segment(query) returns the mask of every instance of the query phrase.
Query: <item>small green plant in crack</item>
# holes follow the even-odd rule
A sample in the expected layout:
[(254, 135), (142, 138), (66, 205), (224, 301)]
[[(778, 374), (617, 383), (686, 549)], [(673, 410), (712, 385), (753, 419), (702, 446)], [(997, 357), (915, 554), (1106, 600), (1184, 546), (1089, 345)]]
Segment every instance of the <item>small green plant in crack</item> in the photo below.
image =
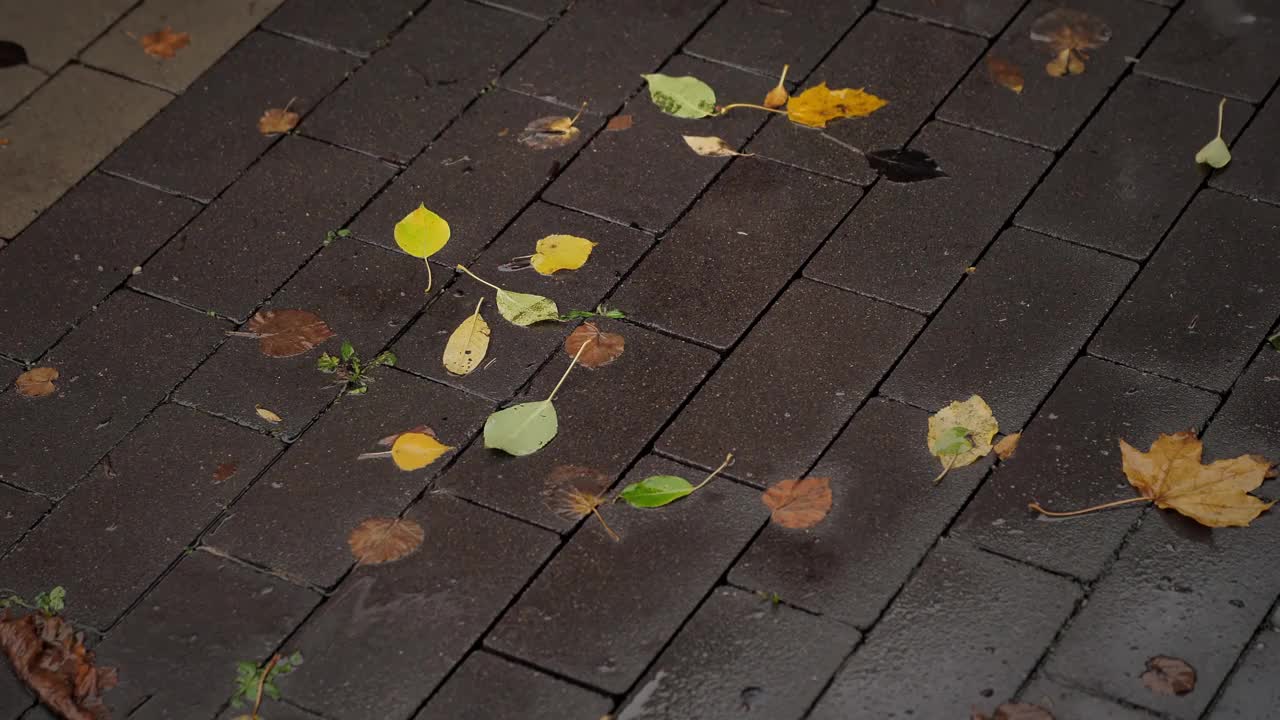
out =
[(615, 309), (611, 309), (601, 303), (594, 311), (584, 310), (573, 310), (568, 313), (560, 316), (561, 321), (569, 321), (577, 319), (584, 319), (599, 316), (615, 319), (624, 319), (626, 316), (623, 311)]
[(337, 238), (345, 238), (351, 235), (351, 230), (346, 228), (342, 228), (337, 230), (328, 230), (324, 242), (324, 246), (330, 246)]
[(0, 610), (6, 609), (10, 607), (20, 607), (38, 611), (49, 617), (62, 613), (65, 608), (66, 590), (61, 586), (55, 586), (54, 588), (36, 595), (33, 601), (28, 602), (20, 596), (9, 591), (0, 591), (4, 596), (0, 598)]
[(335, 356), (325, 352), (317, 360), (316, 368), (323, 373), (336, 375), (336, 383), (343, 385), (346, 393), (354, 395), (367, 393), (368, 385), (375, 380), (368, 374), (377, 366), (394, 366), (398, 358), (390, 351), (384, 351), (366, 363), (362, 361), (349, 341), (343, 341), (339, 355)]
[(276, 653), (263, 667), (248, 661), (241, 661), (236, 663), (235, 693), (230, 701), (233, 708), (240, 708), (252, 702), (251, 713), (238, 716), (233, 720), (266, 720), (258, 713), (264, 696), (280, 701), (281, 693), (275, 683), (277, 679), (294, 671), (304, 661), (301, 653), (295, 652), (285, 658)]

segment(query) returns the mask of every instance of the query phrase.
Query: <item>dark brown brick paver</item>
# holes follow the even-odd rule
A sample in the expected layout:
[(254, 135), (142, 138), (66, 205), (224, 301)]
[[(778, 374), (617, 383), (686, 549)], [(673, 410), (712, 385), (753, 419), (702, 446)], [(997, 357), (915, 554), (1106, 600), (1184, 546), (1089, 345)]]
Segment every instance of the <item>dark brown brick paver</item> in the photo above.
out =
[[(1140, 503), (1085, 518), (1042, 519), (1026, 503), (1066, 510), (1135, 495), (1121, 468), (1118, 439), (1144, 447), (1160, 433), (1203, 429), (1206, 461), (1254, 453), (1280, 461), (1280, 355), (1265, 339), (1280, 328), (1274, 289), (1280, 196), (1275, 176), (1277, 7), (1262, 0), (1071, 0), (1112, 29), (1080, 75), (1048, 77), (1049, 49), (1028, 31), (1058, 0), (313, 0), (0, 2), (0, 39), (23, 42), (35, 63), (0, 70), (0, 264), (0, 595), (66, 587), (69, 615), (122, 682), (105, 696), (118, 720), (230, 720), (235, 663), (300, 650), (306, 660), (262, 711), (269, 720), (592, 720), (962, 718), (1014, 699), (1043, 705), (1061, 720), (1260, 720), (1272, 713), (1280, 580), (1270, 554), (1279, 525), (1269, 512), (1248, 528), (1211, 529)], [(556, 398), (560, 434), (538, 454), (518, 459), (482, 447), (484, 418), (509, 403), (544, 398), (570, 363), (561, 345), (579, 321), (516, 327), (498, 316), (492, 290), (453, 270), (457, 262), (509, 290), (547, 295), (565, 312), (607, 304), (627, 317), (597, 321), (627, 339), (624, 355), (605, 368), (574, 370)], [(719, 103), (761, 101), (784, 63), (789, 87), (862, 87), (889, 102), (869, 117), (834, 121), (821, 133), (750, 108), (699, 121), (667, 117), (651, 102), (642, 73), (691, 74), (712, 84)], [(1005, 434), (1026, 428), (1016, 455), (952, 470), (943, 481), (924, 440), (930, 413), (976, 392), (989, 400)], [(314, 310), (338, 333), (321, 348), (286, 360), (263, 357), (255, 340), (224, 336), (260, 308)], [(760, 488), (806, 474), (830, 479), (834, 503), (824, 522), (803, 531), (772, 524)], [(414, 553), (390, 564), (356, 565), (346, 538), (361, 519), (403, 515), (421, 524), (426, 539)], [(731, 450), (738, 461), (696, 494), (655, 510), (611, 502), (619, 487), (659, 472), (698, 481)], [(367, 396), (343, 395), (314, 361), (346, 339), (366, 358), (393, 348), (400, 367), (378, 369)], [(388, 458), (357, 460), (385, 435), (426, 423), (454, 450), (424, 469), (402, 472)], [(482, 368), (458, 378), (441, 366), (446, 338), (482, 297), (493, 340)], [(421, 202), (449, 220), (453, 237), (427, 268), (395, 246), (392, 227)], [(556, 232), (598, 242), (585, 267), (548, 276), (501, 268)], [(904, 146), (929, 153), (948, 177), (907, 185), (876, 176), (861, 153)], [(1197, 688), (1180, 698), (1152, 695), (1138, 677), (1153, 654), (1182, 656), (1198, 670)], [(531, 120), (576, 113), (578, 133), (560, 148), (536, 150), (518, 139)], [(0, 662), (0, 720), (51, 720), (7, 668)], [(1224, 94), (1232, 164), (1214, 171), (1194, 164)], [(137, 38), (169, 24), (192, 42), (167, 61), (145, 55)], [(560, 514), (569, 488), (601, 493), (613, 540), (595, 518)], [(54, 396), (22, 398), (11, 381), (33, 365), (60, 370)], [(257, 117), (291, 101), (304, 119), (288, 137), (262, 137)], [(699, 158), (679, 136), (717, 135), (754, 157)], [(986, 57), (1013, 61), (1025, 76), (1021, 94), (992, 83)], [(629, 130), (603, 129), (618, 114), (633, 116)]]

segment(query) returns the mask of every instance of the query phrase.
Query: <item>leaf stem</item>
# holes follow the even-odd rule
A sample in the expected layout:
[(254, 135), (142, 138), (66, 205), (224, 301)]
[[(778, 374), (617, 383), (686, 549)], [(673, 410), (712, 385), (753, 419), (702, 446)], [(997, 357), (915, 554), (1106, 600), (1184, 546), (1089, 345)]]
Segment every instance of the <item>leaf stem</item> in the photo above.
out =
[(225, 335), (230, 336), (243, 337), (256, 339), (260, 339), (264, 337), (258, 333), (249, 331), (225, 331)]
[(1036, 502), (1029, 503), (1028, 507), (1043, 515), (1053, 517), (1069, 517), (1076, 516), (1130, 504), (1142, 502), (1151, 502), (1150, 498), (1143, 496), (1134, 497), (1106, 503), (1078, 510), (1066, 512), (1058, 512), (1046, 510)]
[(780, 114), (788, 114), (784, 111), (766, 107), (761, 105), (746, 103), (733, 103), (719, 108), (718, 115), (723, 115), (729, 110), (735, 108), (749, 108), (763, 110), (771, 113)]
[(391, 457), (393, 453), (390, 451), (381, 451), (379, 452), (369, 452), (358, 455), (356, 459), (361, 460), (381, 458)]
[(780, 78), (778, 82), (778, 86), (782, 86), (788, 73), (789, 68), (789, 64), (785, 64), (781, 74)]
[(423, 258), (426, 266), (428, 277), (428, 284), (425, 290), (424, 289), (424, 294), (429, 294), (431, 290), (433, 284), (431, 263), (428, 258)]
[(819, 134), (823, 137), (849, 150), (861, 155), (865, 156), (865, 152), (862, 150), (825, 133), (821, 132)]
[(550, 403), (553, 399), (567, 378), (569, 374), (578, 362), (580, 356), (589, 344), (595, 340), (595, 338), (589, 338), (583, 344), (574, 356), (569, 367), (566, 369), (561, 378), (548, 397), (545, 402)]
[(952, 468), (953, 468), (954, 464), (958, 458), (960, 453), (950, 455), (950, 462), (944, 465), (944, 467), (942, 471), (933, 481), (935, 485), (939, 484)]
[(591, 511), (597, 518), (607, 532), (615, 542), (620, 541), (620, 536), (608, 526), (601, 514), (599, 513), (597, 508), (593, 507)]
[(267, 679), (271, 671), (281, 658), (278, 653), (272, 656), (260, 675), (255, 702), (250, 716), (251, 720), (259, 720), (258, 711), (262, 702), (264, 689)]
[(575, 124), (587, 107), (588, 101), (584, 101), (582, 105), (577, 113), (570, 121), (569, 127), (571, 127)]
[(293, 96), (283, 109), (283, 111), (287, 113), (294, 102), (298, 99), (297, 96)]
[(1222, 135), (1223, 115), (1226, 98), (1224, 97), (1220, 100), (1218, 118), (1217, 137), (1220, 139)]
[(502, 292), (501, 288), (489, 282), (485, 281), (477, 276), (472, 272), (459, 263), (455, 268), (463, 272), (475, 280), (483, 284), (492, 288), (497, 291)]
[(696, 486), (693, 487), (693, 492), (701, 488), (709, 482), (733, 461), (733, 457), (732, 453), (728, 453), (721, 465)]

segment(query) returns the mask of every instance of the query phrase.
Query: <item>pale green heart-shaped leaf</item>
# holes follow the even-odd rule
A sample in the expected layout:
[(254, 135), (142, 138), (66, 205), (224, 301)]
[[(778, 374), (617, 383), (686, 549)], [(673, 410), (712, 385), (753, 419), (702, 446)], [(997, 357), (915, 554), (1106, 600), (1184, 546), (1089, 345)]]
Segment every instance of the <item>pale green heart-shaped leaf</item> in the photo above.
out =
[(651, 508), (660, 507), (690, 494), (694, 491), (694, 487), (686, 480), (679, 476), (650, 476), (640, 482), (629, 485), (619, 493), (619, 497), (635, 508)]
[(1226, 166), (1231, 161), (1231, 154), (1227, 145), (1221, 137), (1216, 137), (1197, 152), (1195, 159), (1197, 163), (1207, 164), (1216, 169)]
[(553, 320), (559, 321), (560, 317), (559, 311), (554, 301), (544, 296), (514, 292), (499, 289), (496, 294), (496, 304), (501, 315), (510, 322), (519, 326), (527, 326), (537, 322)]
[(558, 420), (556, 411), (550, 400), (517, 404), (491, 414), (487, 419), (484, 426), (485, 448), (501, 450), (515, 456), (526, 456), (536, 452), (548, 444), (558, 433)]
[(652, 101), (664, 113), (682, 118), (695, 119), (711, 116), (715, 113), (716, 98), (713, 89), (702, 81), (691, 76), (675, 77), (659, 74), (647, 74), (643, 76), (647, 81)]

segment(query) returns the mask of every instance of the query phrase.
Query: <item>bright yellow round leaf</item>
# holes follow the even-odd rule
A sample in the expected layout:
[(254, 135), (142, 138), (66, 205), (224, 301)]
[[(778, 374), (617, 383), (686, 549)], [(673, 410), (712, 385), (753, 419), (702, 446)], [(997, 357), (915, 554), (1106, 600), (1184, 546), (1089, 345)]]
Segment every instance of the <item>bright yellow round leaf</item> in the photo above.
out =
[(580, 237), (559, 234), (545, 237), (538, 241), (536, 248), (537, 252), (530, 259), (530, 263), (537, 272), (544, 275), (551, 275), (559, 270), (577, 270), (587, 262), (595, 243)]
[(400, 435), (393, 444), (391, 451), (391, 456), (395, 463), (401, 470), (410, 471), (420, 469), (431, 464), (445, 453), (454, 448), (442, 444), (434, 438), (424, 433), (407, 432)]
[(397, 223), (394, 229), (394, 237), (399, 247), (412, 256), (425, 259), (439, 251), (448, 241), (451, 233), (449, 225), (442, 217), (420, 205), (418, 209), (414, 210)]

